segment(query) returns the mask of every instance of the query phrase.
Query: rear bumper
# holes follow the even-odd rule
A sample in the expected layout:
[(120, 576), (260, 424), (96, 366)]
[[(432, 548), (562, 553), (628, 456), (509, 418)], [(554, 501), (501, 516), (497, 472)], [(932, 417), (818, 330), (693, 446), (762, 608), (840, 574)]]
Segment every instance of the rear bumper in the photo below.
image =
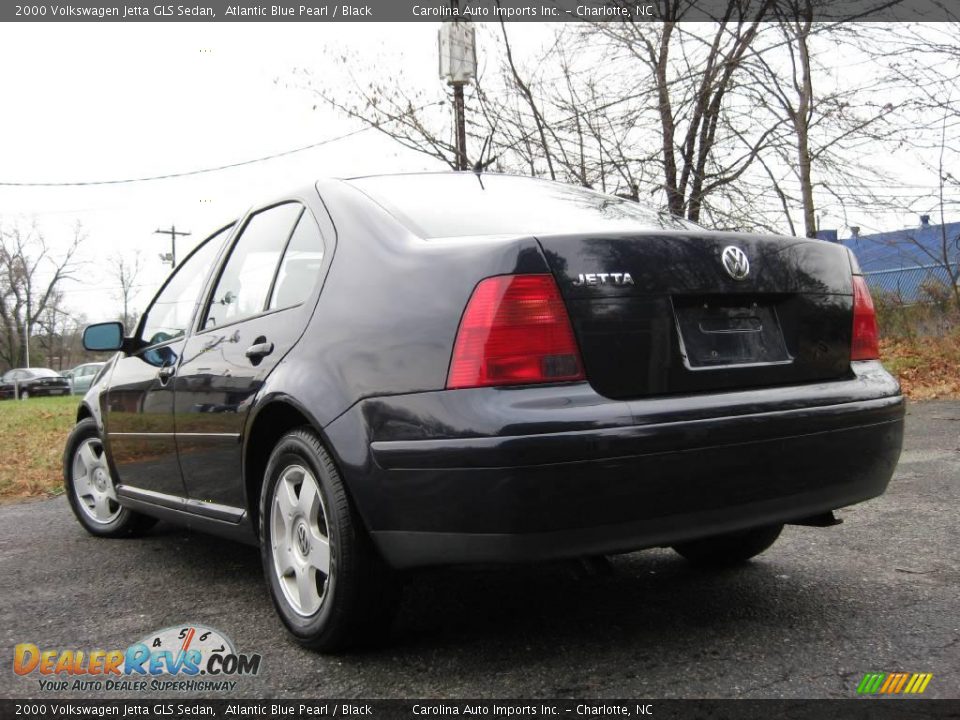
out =
[(596, 395), (587, 385), (429, 393), (367, 400), (356, 410), (370, 440), (362, 465), (347, 463), (343, 469), (371, 534), (387, 561), (396, 567), (467, 562), (517, 561), (612, 553), (678, 542), (763, 524), (796, 520), (882, 495), (896, 466), (902, 444), (904, 403), (895, 380), (877, 363), (856, 363), (852, 379), (822, 384), (639, 401), (611, 401)]

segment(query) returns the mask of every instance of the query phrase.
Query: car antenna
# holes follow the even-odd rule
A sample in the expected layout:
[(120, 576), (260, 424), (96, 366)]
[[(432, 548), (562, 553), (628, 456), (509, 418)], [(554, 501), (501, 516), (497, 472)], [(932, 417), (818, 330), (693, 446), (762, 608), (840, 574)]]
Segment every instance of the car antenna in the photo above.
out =
[(473, 166), (473, 171), (477, 178), (481, 188), (485, 190), (481, 176), (484, 171), (496, 160), (498, 156), (489, 157), (485, 162), (482, 158), (488, 149), (492, 135), (488, 135), (484, 142), (483, 146), (480, 153), (480, 158)]

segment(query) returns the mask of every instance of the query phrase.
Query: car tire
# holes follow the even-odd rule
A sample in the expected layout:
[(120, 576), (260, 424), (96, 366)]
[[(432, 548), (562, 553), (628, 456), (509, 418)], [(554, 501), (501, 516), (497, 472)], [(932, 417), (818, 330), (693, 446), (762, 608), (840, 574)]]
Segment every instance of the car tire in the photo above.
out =
[(64, 483), (66, 492), (72, 511), (82, 526), (91, 534), (98, 537), (129, 537), (141, 534), (156, 523), (156, 519), (136, 512), (120, 505), (117, 501), (112, 477), (96, 422), (91, 418), (86, 418), (76, 425), (68, 438), (63, 458)]
[(776, 525), (764, 526), (728, 534), (704, 538), (671, 546), (675, 551), (692, 563), (701, 566), (723, 567), (743, 563), (770, 548), (778, 538), (783, 528), (782, 524)]
[(259, 527), (262, 562), (271, 597), (281, 620), (297, 642), (313, 650), (330, 653), (379, 641), (389, 630), (398, 603), (399, 584), (374, 547), (350, 499), (333, 460), (314, 431), (304, 428), (287, 433), (275, 446), (266, 468), (259, 509)]

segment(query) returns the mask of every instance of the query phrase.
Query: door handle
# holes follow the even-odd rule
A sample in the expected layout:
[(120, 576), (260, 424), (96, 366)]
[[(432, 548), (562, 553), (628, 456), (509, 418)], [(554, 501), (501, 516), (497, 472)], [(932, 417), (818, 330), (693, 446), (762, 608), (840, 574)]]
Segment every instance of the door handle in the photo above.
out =
[(273, 343), (269, 342), (264, 339), (258, 338), (258, 342), (248, 348), (245, 352), (246, 357), (247, 357), (253, 361), (259, 362), (264, 357), (272, 353), (274, 349)]
[(167, 365), (162, 367), (161, 367), (157, 374), (158, 379), (160, 380), (161, 384), (166, 383), (175, 373), (175, 365)]

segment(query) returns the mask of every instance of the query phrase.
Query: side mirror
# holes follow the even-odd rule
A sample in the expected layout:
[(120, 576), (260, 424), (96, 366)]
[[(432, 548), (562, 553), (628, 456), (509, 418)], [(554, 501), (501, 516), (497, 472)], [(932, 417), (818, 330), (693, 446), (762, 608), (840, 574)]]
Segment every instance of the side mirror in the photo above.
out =
[(122, 349), (124, 344), (124, 329), (121, 322), (108, 322), (91, 325), (85, 328), (83, 335), (83, 345), (86, 350), (99, 352), (106, 351), (117, 351)]

